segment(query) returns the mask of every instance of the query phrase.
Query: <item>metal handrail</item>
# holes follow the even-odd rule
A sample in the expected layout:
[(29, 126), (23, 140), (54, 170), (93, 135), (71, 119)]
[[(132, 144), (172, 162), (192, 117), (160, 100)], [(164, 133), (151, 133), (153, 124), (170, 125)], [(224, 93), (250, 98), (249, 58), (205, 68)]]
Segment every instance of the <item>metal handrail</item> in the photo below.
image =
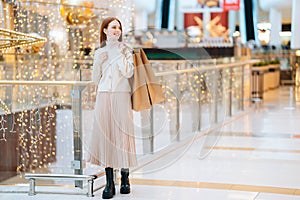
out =
[(57, 85), (64, 85), (81, 86), (87, 86), (95, 84), (91, 81), (33, 81), (15, 80), (0, 80), (0, 85), (6, 84), (15, 85), (40, 85), (47, 86), (52, 85), (50, 86)]
[[(199, 71), (205, 71), (217, 69), (228, 68), (235, 67), (248, 64), (253, 64), (259, 62), (259, 60), (257, 59), (253, 59), (251, 60), (247, 60), (224, 64), (216, 64), (215, 66), (211, 67), (212, 66), (206, 67), (196, 67), (189, 69), (176, 70), (168, 72), (156, 72), (155, 75), (158, 76), (174, 75), (175, 74), (189, 73)], [(25, 84), (34, 85), (66, 85), (83, 86), (87, 86), (95, 84), (91, 81), (33, 81), (13, 80), (0, 80), (0, 84), (6, 84), (21, 85)], [(170, 61), (167, 63), (184, 63), (188, 61), (186, 61)], [(162, 60), (151, 60), (150, 63), (163, 62), (165, 62)]]
[[(189, 69), (176, 70), (168, 72), (158, 72), (154, 74), (157, 76), (162, 76), (178, 74), (187, 73), (203, 71), (207, 71), (217, 69), (230, 68), (244, 65), (257, 63), (259, 60), (254, 59), (254, 60), (241, 61), (233, 63), (223, 64), (216, 64), (215, 66), (211, 67), (212, 66), (206, 67), (196, 67)], [(182, 63), (181, 61), (180, 63)]]

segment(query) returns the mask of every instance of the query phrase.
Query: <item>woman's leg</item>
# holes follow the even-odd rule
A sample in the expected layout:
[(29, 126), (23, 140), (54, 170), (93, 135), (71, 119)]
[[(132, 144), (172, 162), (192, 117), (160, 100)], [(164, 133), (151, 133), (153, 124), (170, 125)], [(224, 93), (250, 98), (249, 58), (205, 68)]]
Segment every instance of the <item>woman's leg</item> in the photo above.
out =
[(102, 198), (104, 199), (108, 199), (113, 198), (113, 195), (115, 195), (115, 186), (113, 178), (113, 168), (108, 168), (110, 167), (106, 168), (105, 167), (106, 177), (106, 186), (104, 190), (103, 191)]
[(121, 171), (121, 180), (120, 193), (123, 194), (129, 194), (130, 192), (129, 174), (129, 169), (127, 168), (122, 168)]

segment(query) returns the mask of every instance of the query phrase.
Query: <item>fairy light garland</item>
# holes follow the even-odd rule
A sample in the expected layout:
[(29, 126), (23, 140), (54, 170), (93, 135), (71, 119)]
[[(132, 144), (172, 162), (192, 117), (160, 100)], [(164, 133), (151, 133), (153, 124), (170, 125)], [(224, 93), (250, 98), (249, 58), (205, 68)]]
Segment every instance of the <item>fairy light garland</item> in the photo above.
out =
[(22, 47), (30, 46), (39, 44), (44, 43), (48, 40), (47, 39), (43, 37), (37, 37), (32, 35), (14, 31), (6, 29), (0, 28), (0, 41), (8, 41), (8, 43), (2, 44), (0, 44), (0, 52), (1, 50), (3, 51), (7, 50), (11, 48), (15, 48)]

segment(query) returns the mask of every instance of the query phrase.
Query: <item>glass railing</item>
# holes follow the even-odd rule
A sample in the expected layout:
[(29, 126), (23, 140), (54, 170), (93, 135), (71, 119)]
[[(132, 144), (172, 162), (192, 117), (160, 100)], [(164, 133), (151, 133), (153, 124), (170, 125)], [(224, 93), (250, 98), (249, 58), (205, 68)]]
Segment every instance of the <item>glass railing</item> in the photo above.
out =
[[(104, 169), (86, 162), (86, 139), (92, 131), (94, 105), (96, 92), (95, 87), (91, 81), (91, 70), (80, 68), (69, 70), (61, 70), (64, 68), (54, 68), (48, 72), (39, 67), (20, 72), (20, 67), (7, 63), (1, 63), (0, 82), (0, 152), (6, 152), (0, 159), (0, 185), (28, 184), (28, 180), (24, 179), (24, 173), (55, 174), (76, 174), (101, 175)], [(164, 61), (155, 60), (151, 62), (152, 67), (163, 87), (167, 99), (164, 103), (155, 105), (149, 110), (134, 113), (134, 119), (137, 153), (141, 165), (145, 156), (154, 155), (167, 150), (175, 144), (203, 134), (214, 133), (217, 137), (219, 132), (213, 129), (237, 114), (241, 113), (251, 105), (250, 79), (251, 75), (250, 65), (254, 62), (246, 58), (221, 58), (223, 59)], [(77, 181), (48, 180), (36, 183), (59, 185), (63, 184), (74, 185), (82, 187), (84, 183)], [(66, 60), (55, 62), (62, 67), (66, 64)]]

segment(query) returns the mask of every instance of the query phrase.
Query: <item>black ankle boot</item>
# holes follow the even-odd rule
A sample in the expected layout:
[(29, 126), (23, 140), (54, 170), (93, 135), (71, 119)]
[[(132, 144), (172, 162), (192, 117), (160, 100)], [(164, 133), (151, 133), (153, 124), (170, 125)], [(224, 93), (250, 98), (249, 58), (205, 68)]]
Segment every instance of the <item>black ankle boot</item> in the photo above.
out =
[(113, 195), (115, 195), (115, 186), (113, 178), (113, 168), (105, 168), (106, 176), (106, 186), (103, 192), (102, 197), (104, 199), (108, 199), (113, 198)]
[(129, 177), (128, 179), (129, 175), (129, 169), (121, 169), (121, 180), (120, 193), (123, 194), (129, 194), (130, 192), (130, 188)]

